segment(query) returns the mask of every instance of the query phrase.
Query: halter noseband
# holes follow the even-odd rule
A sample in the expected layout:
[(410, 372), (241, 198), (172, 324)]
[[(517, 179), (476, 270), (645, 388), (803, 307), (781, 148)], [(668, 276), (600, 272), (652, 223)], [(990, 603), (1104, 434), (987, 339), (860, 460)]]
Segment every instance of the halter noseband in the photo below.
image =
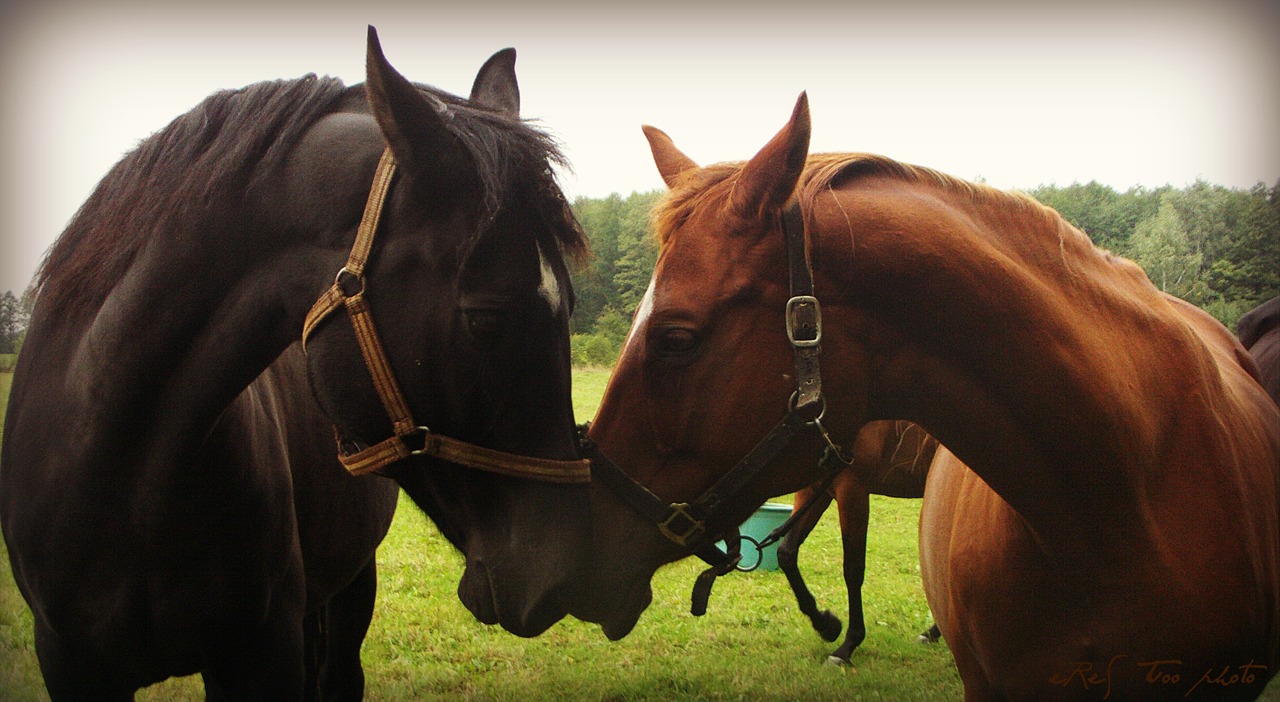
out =
[(416, 423), (395, 377), (373, 322), (371, 310), (365, 297), (364, 271), (378, 227), (383, 206), (395, 173), (396, 163), (391, 150), (386, 148), (379, 162), (356, 238), (345, 265), (338, 273), (332, 286), (320, 297), (307, 314), (302, 333), (303, 351), (309, 337), (321, 322), (340, 309), (345, 308), (376, 391), (393, 426), (394, 435), (368, 448), (350, 451), (335, 427), (340, 461), (354, 476), (374, 472), (410, 456), (429, 455), (457, 464), (504, 475), (557, 483), (585, 483), (590, 481), (590, 467), (586, 460), (561, 461), (501, 452), (442, 435)]
[(814, 292), (813, 274), (806, 255), (803, 217), (798, 203), (787, 208), (780, 217), (788, 253), (791, 296), (786, 305), (786, 333), (793, 350), (796, 386), (785, 416), (753, 449), (704, 493), (691, 502), (670, 503), (660, 498), (623, 471), (581, 432), (582, 454), (591, 459), (592, 475), (613, 490), (618, 497), (655, 524), (662, 535), (700, 558), (722, 574), (737, 563), (736, 548), (727, 553), (714, 544), (715, 536), (707, 532), (706, 523), (713, 520), (725, 501), (744, 488), (787, 447), (798, 434), (811, 428), (816, 429), (838, 459), (844, 453), (833, 441), (821, 423), (825, 409), (818, 358), (821, 338), (821, 310)]

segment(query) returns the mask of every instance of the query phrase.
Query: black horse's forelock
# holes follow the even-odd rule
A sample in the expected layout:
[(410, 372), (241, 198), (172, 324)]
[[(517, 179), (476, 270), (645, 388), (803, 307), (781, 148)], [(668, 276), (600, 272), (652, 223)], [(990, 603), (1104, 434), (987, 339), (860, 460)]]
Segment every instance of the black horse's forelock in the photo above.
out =
[[(575, 259), (585, 256), (588, 246), (586, 237), (566, 200), (553, 172), (554, 167), (568, 168), (569, 164), (555, 138), (528, 120), (516, 120), (474, 107), (468, 101), (421, 84), (419, 88), (443, 102), (451, 117), (446, 124), (470, 154), (482, 187), (481, 222), (491, 220), (505, 203), (528, 199), (555, 238), (549, 242)], [(463, 244), (467, 251), (472, 250), (484, 235), (486, 229), (481, 226), (476, 238)]]

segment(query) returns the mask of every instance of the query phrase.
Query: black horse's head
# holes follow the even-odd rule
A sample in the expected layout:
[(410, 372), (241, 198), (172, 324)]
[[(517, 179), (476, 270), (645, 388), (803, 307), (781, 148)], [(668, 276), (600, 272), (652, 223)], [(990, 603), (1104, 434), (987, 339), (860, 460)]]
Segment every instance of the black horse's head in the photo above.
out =
[[(351, 244), (379, 154), (388, 146), (398, 163), (364, 273), (363, 289), (384, 353), (415, 422), (435, 433), (488, 449), (543, 459), (569, 460), (576, 456), (567, 325), (574, 299), (566, 259), (585, 252), (585, 240), (550, 170), (561, 158), (550, 138), (520, 120), (513, 50), (500, 51), (482, 67), (467, 101), (408, 81), (388, 64), (371, 27), (365, 105), (354, 104), (319, 121), (302, 140), (289, 168), (295, 202), (310, 203), (317, 226), (331, 228), (326, 256)], [(385, 469), (467, 557), (458, 595), (478, 619), (523, 635), (536, 635), (563, 616), (578, 557), (586, 548), (561, 534), (587, 534), (586, 488), (486, 472), (438, 458), (414, 455)], [(336, 313), (317, 325), (305, 343), (313, 392), (345, 444), (357, 450), (389, 437), (394, 432), (346, 315)], [(535, 576), (522, 565), (538, 561)]]

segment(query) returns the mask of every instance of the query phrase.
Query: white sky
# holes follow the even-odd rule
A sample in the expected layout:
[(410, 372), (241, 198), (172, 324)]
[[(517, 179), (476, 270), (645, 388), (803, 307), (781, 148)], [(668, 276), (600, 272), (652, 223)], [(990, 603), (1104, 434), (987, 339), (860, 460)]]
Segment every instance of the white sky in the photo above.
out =
[(0, 0), (0, 239), (0, 290), (24, 290), (43, 253), (107, 169), (138, 142), (216, 90), (312, 72), (362, 82), (366, 24), (377, 25), (387, 57), (406, 77), (465, 95), (480, 64), (500, 47), (516, 46), (524, 116), (537, 118), (562, 140), (575, 171), (562, 179), (571, 197), (662, 188), (639, 125), (660, 126), (700, 164), (748, 158), (782, 126), (799, 92), (807, 89), (813, 113), (813, 151), (870, 151), (1010, 189), (1096, 180), (1114, 187), (1184, 185), (1200, 179), (1239, 188), (1280, 179), (1280, 4), (1272, 0), (1077, 0), (1073, 2), (904, 0), (874, 2), (786, 0), (705, 3), (658, 0), (610, 8), (605, 0), (494, 2), (232, 0), (186, 6), (178, 0), (123, 0), (90, 4), (64, 0)]

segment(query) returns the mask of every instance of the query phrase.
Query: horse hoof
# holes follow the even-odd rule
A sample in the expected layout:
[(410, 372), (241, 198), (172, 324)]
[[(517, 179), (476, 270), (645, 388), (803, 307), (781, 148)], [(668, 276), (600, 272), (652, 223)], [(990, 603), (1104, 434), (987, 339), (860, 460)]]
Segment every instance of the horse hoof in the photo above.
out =
[(829, 611), (823, 611), (818, 616), (814, 624), (814, 628), (818, 632), (822, 639), (828, 642), (833, 642), (838, 638), (842, 628), (842, 624), (841, 620)]
[(942, 636), (940, 630), (935, 623), (931, 628), (918, 636), (919, 643), (924, 644), (934, 644), (941, 640)]
[(829, 666), (840, 667), (847, 667), (852, 669), (851, 661), (848, 659), (841, 658), (835, 655), (830, 655), (826, 660), (825, 664)]

